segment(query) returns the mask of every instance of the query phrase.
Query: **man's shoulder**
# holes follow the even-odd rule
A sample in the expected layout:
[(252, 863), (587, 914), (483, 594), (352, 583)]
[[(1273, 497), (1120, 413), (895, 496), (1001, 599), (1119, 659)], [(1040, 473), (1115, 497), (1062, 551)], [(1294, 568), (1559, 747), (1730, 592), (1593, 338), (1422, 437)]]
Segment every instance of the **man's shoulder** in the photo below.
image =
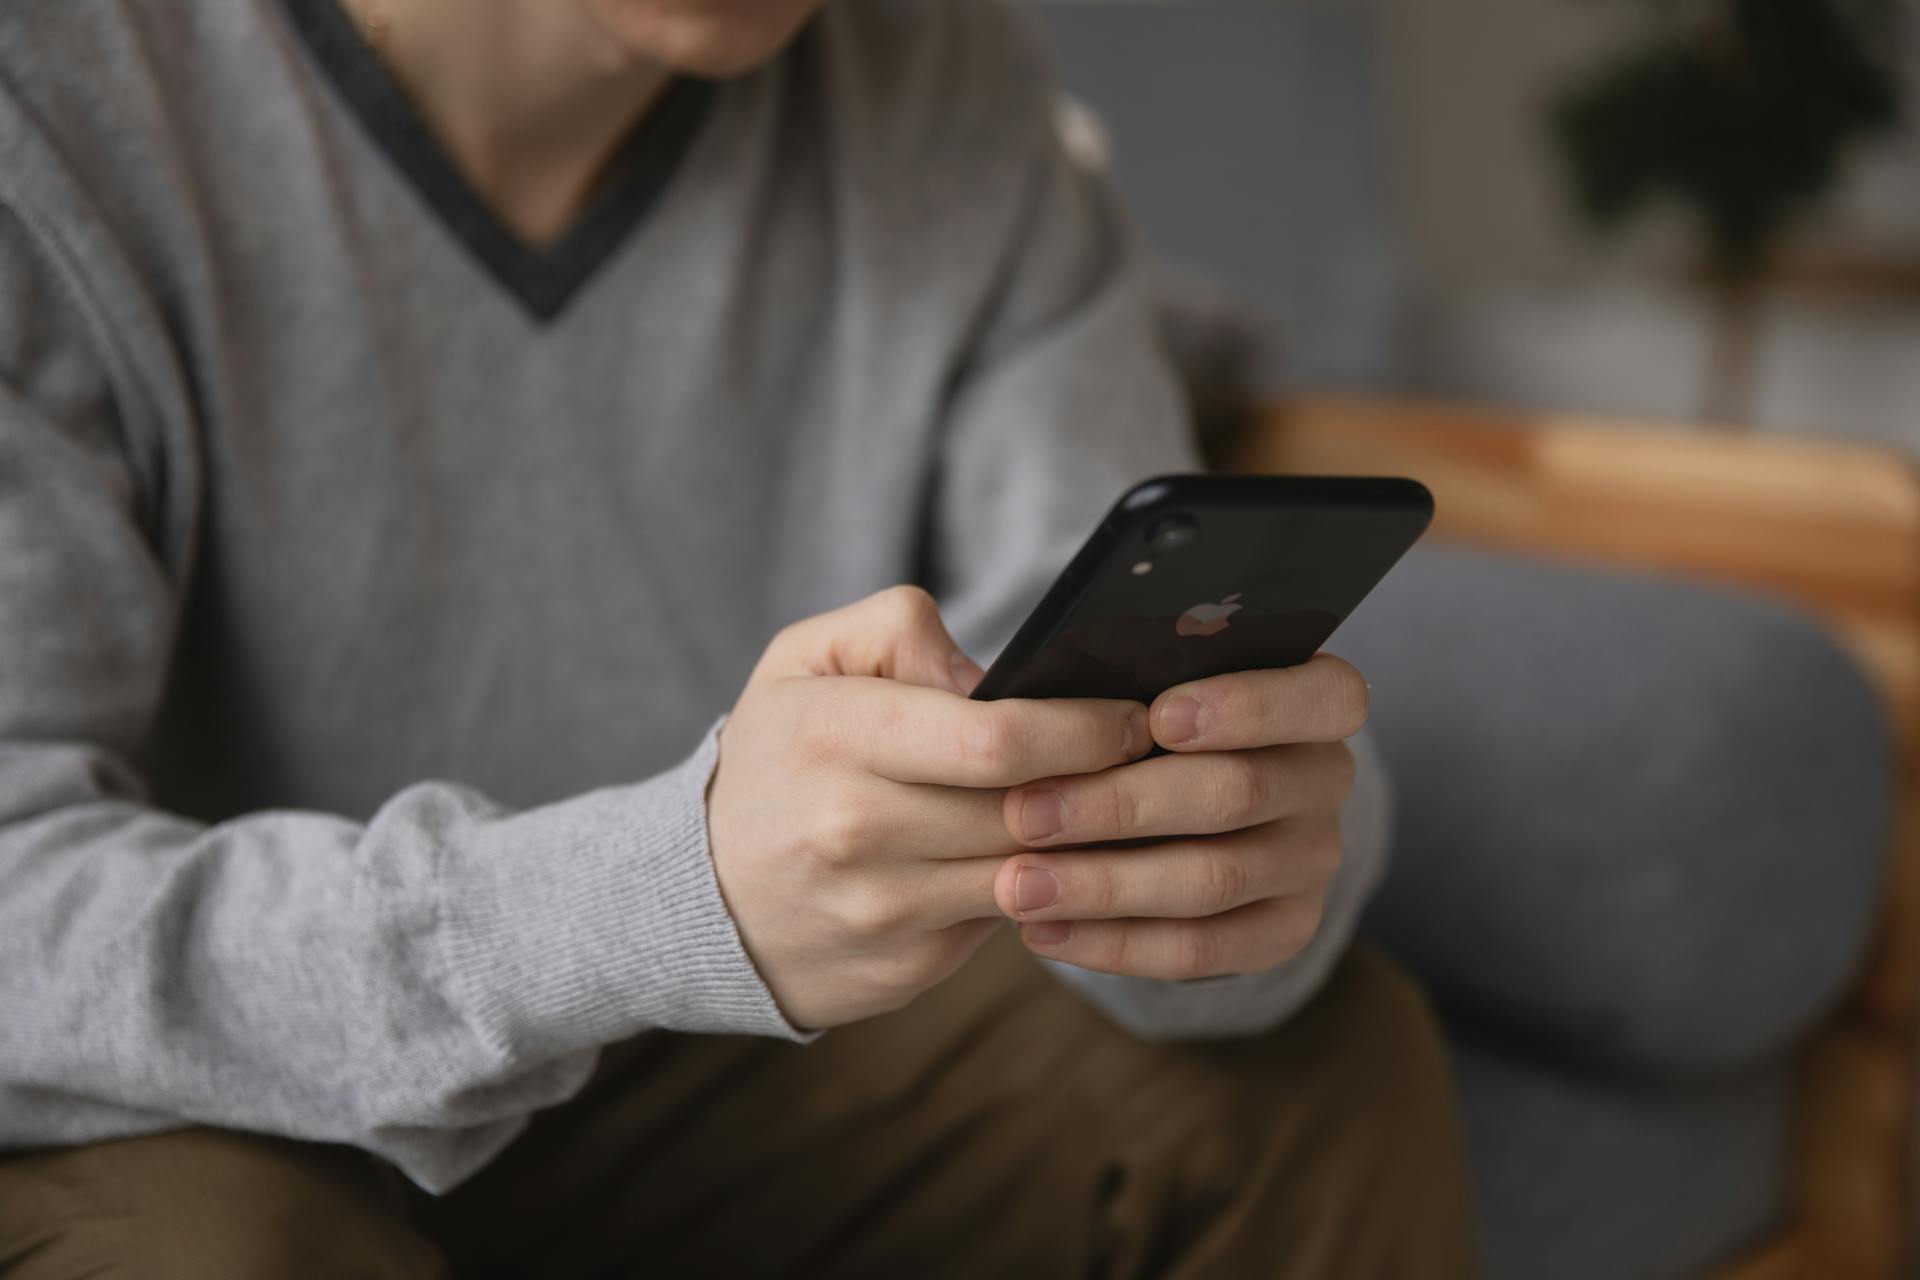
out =
[[(292, 34), (278, 18), (274, 0), (0, 0), (0, 202), (25, 212), (75, 244), (104, 237), (124, 248), (196, 216), (214, 158), (235, 169), (250, 155), (272, 154), (263, 144), (286, 121), (296, 101), (286, 71), (294, 62)], [(100, 267), (102, 253), (85, 254), (90, 268)]]
[[(75, 103), (83, 93), (94, 100), (110, 100), (119, 92), (130, 89), (176, 57), (199, 19), (184, 6), (141, 4), (134, 0), (0, 0), (0, 83), (11, 98), (27, 103), (52, 99), (62, 87), (70, 89)], [(217, 6), (239, 10), (244, 2)], [(58, 126), (59, 120), (48, 119), (46, 126)]]
[(129, 16), (117, 0), (101, 0), (97, 3), (76, 3), (72, 0), (5, 0), (0, 5), (0, 63), (11, 71), (28, 69), (38, 60), (59, 58), (77, 42), (92, 42), (97, 31), (110, 28), (116, 21), (124, 23)]
[[(149, 170), (178, 157), (168, 156), (170, 138), (193, 108), (216, 95), (215, 84), (233, 76), (230, 54), (235, 47), (257, 49), (270, 34), (264, 19), (267, 0), (211, 0), (206, 4), (155, 3), (150, 0), (0, 0), (0, 145), (45, 142), (68, 163), (85, 173), (137, 159)], [(260, 49), (255, 58), (270, 61), (272, 53)]]

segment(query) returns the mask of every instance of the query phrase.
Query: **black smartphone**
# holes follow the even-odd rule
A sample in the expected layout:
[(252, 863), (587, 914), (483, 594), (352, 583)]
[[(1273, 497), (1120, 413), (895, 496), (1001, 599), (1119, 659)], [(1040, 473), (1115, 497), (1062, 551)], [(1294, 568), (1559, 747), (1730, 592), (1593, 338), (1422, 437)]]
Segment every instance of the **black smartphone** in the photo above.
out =
[(1308, 660), (1420, 536), (1432, 519), (1433, 497), (1419, 482), (1397, 477), (1167, 475), (1142, 482), (1121, 497), (978, 683), (971, 697), (1099, 697), (1147, 702), (1172, 685), (1234, 671), (1295, 665)]

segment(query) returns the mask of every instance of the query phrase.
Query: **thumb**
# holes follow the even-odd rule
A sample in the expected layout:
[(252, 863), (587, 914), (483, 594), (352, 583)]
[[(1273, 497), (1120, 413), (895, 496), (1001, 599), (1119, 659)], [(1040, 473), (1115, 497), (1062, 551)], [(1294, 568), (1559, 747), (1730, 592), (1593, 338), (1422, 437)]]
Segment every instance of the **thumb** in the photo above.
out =
[(850, 605), (793, 623), (773, 639), (754, 674), (755, 680), (801, 675), (870, 676), (968, 694), (983, 675), (982, 669), (960, 650), (944, 625), (933, 597), (921, 587), (905, 585), (885, 589)]

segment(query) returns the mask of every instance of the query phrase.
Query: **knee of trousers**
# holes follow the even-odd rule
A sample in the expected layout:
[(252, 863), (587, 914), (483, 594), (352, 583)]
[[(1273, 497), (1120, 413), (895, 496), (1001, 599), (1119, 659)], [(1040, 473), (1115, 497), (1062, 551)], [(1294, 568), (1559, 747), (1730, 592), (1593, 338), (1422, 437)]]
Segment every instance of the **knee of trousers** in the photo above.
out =
[(1338, 1133), (1338, 1148), (1366, 1162), (1370, 1151), (1391, 1162), (1416, 1130), (1447, 1134), (1455, 1125), (1457, 1106), (1443, 1033), (1428, 996), (1404, 971), (1373, 947), (1361, 943), (1348, 951), (1315, 998), (1280, 1026), (1253, 1036), (1170, 1043), (1158, 1048), (1184, 1067), (1197, 1064), (1204, 1075), (1182, 1092), (1193, 1110), (1181, 1119), (1212, 1145), (1239, 1148), (1243, 1170), (1293, 1151), (1312, 1161), (1327, 1133)]
[(1894, 759), (1890, 726), (1865, 676), (1818, 623), (1778, 602), (1679, 582), (1477, 555), (1428, 552), (1382, 600), (1350, 652), (1375, 685), (1374, 722), (1399, 797), (1393, 868), (1366, 927), (1427, 982), (1448, 1012), (1575, 1057), (1662, 1074), (1686, 1074), (1742, 1064), (1779, 1050), (1831, 1005), (1857, 969), (1869, 934), (1892, 830)]
[(369, 1157), (343, 1148), (311, 1146), (260, 1136), (198, 1129), (0, 1158), (0, 1269), (12, 1280), (70, 1280), (77, 1277), (141, 1277), (146, 1280), (361, 1276), (386, 1280), (421, 1280), (446, 1274), (438, 1249), (408, 1225), (398, 1189)]
[(1386, 957), (1364, 944), (1351, 949), (1320, 994), (1284, 1025), (1258, 1037), (1180, 1046), (1233, 1074), (1233, 1088), (1218, 1091), (1217, 1123), (1240, 1153), (1231, 1187), (1232, 1207), (1215, 1225), (1212, 1253), (1239, 1264), (1196, 1268), (1196, 1274), (1248, 1274), (1246, 1258), (1291, 1259), (1285, 1275), (1471, 1275), (1472, 1229), (1459, 1102), (1439, 1022), (1424, 991)]

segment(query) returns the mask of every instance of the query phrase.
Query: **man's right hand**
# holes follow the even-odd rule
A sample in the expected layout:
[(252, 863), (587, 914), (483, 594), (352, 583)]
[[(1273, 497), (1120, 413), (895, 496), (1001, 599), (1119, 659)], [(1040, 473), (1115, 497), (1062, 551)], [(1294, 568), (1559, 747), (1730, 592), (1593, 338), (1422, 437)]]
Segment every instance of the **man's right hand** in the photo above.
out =
[(932, 597), (918, 588), (898, 587), (787, 627), (769, 644), (721, 732), (719, 762), (707, 795), (709, 832), (719, 885), (748, 952), (790, 1023), (814, 1030), (898, 1009), (955, 971), (1004, 916), (994, 900), (994, 879), (1006, 857), (1024, 848), (1010, 837), (1001, 816), (1005, 788), (1047, 777), (1093, 772), (1143, 756), (1153, 744), (1143, 704), (1094, 698), (974, 702), (966, 696), (981, 673), (948, 636)]

